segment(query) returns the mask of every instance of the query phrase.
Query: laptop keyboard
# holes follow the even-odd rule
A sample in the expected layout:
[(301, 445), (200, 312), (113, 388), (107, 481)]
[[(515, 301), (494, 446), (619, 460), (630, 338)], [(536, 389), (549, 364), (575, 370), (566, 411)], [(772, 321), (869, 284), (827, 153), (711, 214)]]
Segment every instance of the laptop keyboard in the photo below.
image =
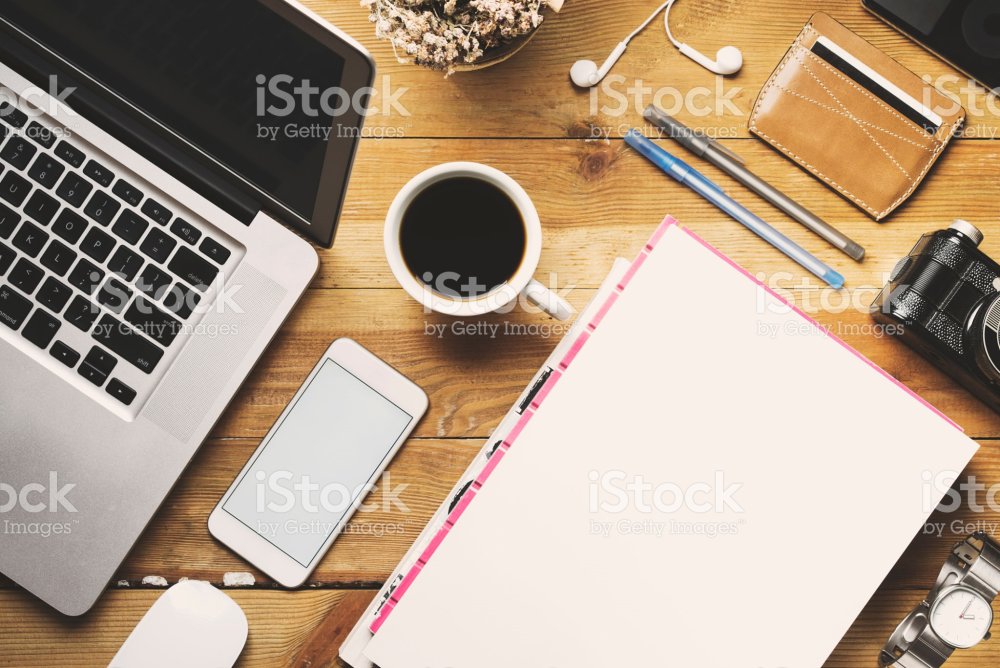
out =
[(73, 143), (8, 101), (0, 103), (0, 276), (0, 324), (59, 363), (57, 367), (98, 388), (120, 405), (131, 406), (151, 391), (155, 373), (189, 333), (217, 278), (237, 252), (232, 244), (205, 222), (180, 217), (167, 205), (150, 195), (155, 189), (116, 166)]

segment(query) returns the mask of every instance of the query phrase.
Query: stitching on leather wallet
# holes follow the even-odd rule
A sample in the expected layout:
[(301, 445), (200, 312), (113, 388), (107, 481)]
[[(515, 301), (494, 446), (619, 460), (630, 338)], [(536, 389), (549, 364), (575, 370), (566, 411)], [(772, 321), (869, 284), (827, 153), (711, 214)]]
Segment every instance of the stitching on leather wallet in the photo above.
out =
[[(892, 131), (877, 124), (861, 119), (853, 119), (858, 123), (880, 131), (902, 142), (907, 143), (930, 153), (934, 150), (925, 144), (902, 136)], [(849, 114), (834, 108), (810, 97), (789, 89), (779, 84), (775, 87), (784, 93), (815, 105), (827, 111), (832, 114), (839, 115), (851, 119)]]
[[(806, 37), (819, 34), (810, 23), (805, 26), (784, 57), (759, 95), (748, 124), (750, 130), (757, 134), (847, 198), (859, 206), (877, 219), (881, 219), (907, 199), (912, 194), (943, 150), (946, 144), (935, 139), (936, 146), (930, 158), (927, 159), (923, 168), (918, 176), (910, 181), (910, 187), (885, 209), (879, 212), (866, 202), (827, 176), (806, 160), (760, 129), (758, 122), (763, 106), (762, 101), (775, 89), (782, 90), (777, 81), (780, 75), (791, 60), (796, 48), (802, 48), (802, 42)], [(952, 136), (960, 123), (942, 125), (949, 129), (948, 136)]]
[(885, 209), (879, 212), (866, 202), (827, 176), (806, 160), (785, 146), (779, 141), (755, 127), (755, 132), (765, 139), (799, 164), (805, 167), (816, 176), (871, 214), (876, 218), (882, 218), (904, 201), (912, 194), (934, 163), (934, 159), (940, 154), (944, 147), (943, 144), (935, 150), (933, 159), (927, 161), (921, 173), (910, 183), (910, 187), (898, 198)]
[(759, 95), (751, 116), (748, 126), (752, 131), (757, 132), (757, 120), (761, 112), (761, 102), (777, 85), (777, 81), (781, 72), (784, 70), (791, 58), (792, 52), (796, 47), (800, 47), (803, 39), (807, 35), (816, 33), (811, 24), (807, 24), (803, 30), (796, 38), (791, 47), (767, 82)]
[[(929, 138), (934, 141), (938, 141), (933, 135), (929, 135), (914, 125), (912, 120), (908, 119), (869, 91), (865, 89), (813, 53), (800, 45), (798, 48), (799, 51), (808, 55), (811, 59), (823, 67), (828, 72), (838, 78), (875, 103), (912, 129), (914, 133), (925, 139)], [(817, 81), (820, 80), (814, 73), (810, 72)], [(805, 66), (804, 62), (800, 60), (798, 61)]]
[(896, 166), (899, 170), (908, 180), (912, 180), (910, 173), (902, 165), (890, 151), (886, 148), (865, 128), (859, 123), (855, 114), (841, 100), (839, 96), (828, 87), (816, 73), (811, 70), (808, 64), (797, 55), (795, 55), (796, 60), (799, 62), (802, 68), (848, 115), (852, 122), (858, 127), (892, 164)]
[(816, 176), (877, 218), (880, 214), (871, 206), (835, 181), (828, 177), (817, 168), (800, 156), (786, 147), (779, 141), (757, 128), (756, 127), (755, 131), (777, 148), (803, 166)]

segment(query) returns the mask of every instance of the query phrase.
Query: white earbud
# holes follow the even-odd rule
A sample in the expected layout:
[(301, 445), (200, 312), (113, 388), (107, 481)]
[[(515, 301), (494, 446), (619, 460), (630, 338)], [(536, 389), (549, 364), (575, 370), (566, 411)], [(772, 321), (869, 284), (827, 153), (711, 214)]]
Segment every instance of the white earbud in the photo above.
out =
[(678, 48), (682, 53), (712, 72), (722, 75), (729, 75), (734, 74), (742, 68), (743, 60), (741, 51), (733, 46), (727, 46), (720, 49), (717, 53), (714, 61), (686, 44), (681, 44)]
[(578, 61), (571, 67), (570, 76), (574, 84), (580, 87), (592, 87), (601, 81), (620, 58), (627, 48), (628, 43), (624, 41), (619, 44), (599, 69), (595, 61), (583, 60)]
[(641, 25), (623, 41), (619, 43), (604, 63), (599, 68), (594, 61), (586, 60), (577, 61), (570, 70), (571, 81), (576, 85), (584, 88), (591, 87), (599, 83), (621, 57), (632, 38), (644, 30), (660, 12), (665, 10), (664, 17), (665, 28), (670, 41), (685, 55), (712, 72), (722, 75), (733, 75), (742, 68), (743, 58), (740, 50), (732, 46), (726, 46), (719, 50), (714, 61), (691, 47), (676, 40), (671, 32), (669, 24), (669, 12), (676, 0), (667, 0)]

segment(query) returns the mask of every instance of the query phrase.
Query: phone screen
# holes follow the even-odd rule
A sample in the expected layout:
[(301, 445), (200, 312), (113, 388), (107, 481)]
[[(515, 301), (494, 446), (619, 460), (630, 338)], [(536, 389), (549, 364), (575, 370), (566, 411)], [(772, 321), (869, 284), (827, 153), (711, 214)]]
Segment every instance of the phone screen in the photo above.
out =
[(864, 0), (865, 5), (874, 12), (991, 89), (1000, 88), (1000, 3), (995, 0)]
[(413, 417), (331, 359), (326, 359), (273, 430), (223, 506), (224, 510), (305, 568), (319, 556), (324, 544), (350, 511), (355, 500), (367, 492), (366, 483), (380, 467), (410, 423)]

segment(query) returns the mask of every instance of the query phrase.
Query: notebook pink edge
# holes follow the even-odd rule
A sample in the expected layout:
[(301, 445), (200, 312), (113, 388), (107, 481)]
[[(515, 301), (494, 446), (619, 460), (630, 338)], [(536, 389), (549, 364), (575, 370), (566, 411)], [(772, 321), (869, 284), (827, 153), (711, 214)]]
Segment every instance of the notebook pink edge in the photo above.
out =
[(377, 633), (399, 601), (441, 544), (448, 533), (474, 498), (476, 490), (481, 488), (497, 466), (504, 453), (514, 444), (524, 427), (539, 408), (555, 383), (569, 366), (642, 266), (649, 255), (666, 234), (670, 227), (675, 226), (792, 310), (799, 316), (834, 340), (840, 345), (958, 430), (964, 431), (960, 426), (931, 404), (869, 359), (860, 353), (774, 290), (695, 233), (681, 225), (673, 216), (667, 216), (658, 227), (624, 275), (616, 288), (587, 325), (559, 364), (560, 371), (556, 371), (504, 440), (502, 449), (498, 450), (484, 469), (475, 479), (475, 490), (470, 489), (456, 507), (448, 516), (444, 524), (407, 574), (369, 627), (372, 633)]

